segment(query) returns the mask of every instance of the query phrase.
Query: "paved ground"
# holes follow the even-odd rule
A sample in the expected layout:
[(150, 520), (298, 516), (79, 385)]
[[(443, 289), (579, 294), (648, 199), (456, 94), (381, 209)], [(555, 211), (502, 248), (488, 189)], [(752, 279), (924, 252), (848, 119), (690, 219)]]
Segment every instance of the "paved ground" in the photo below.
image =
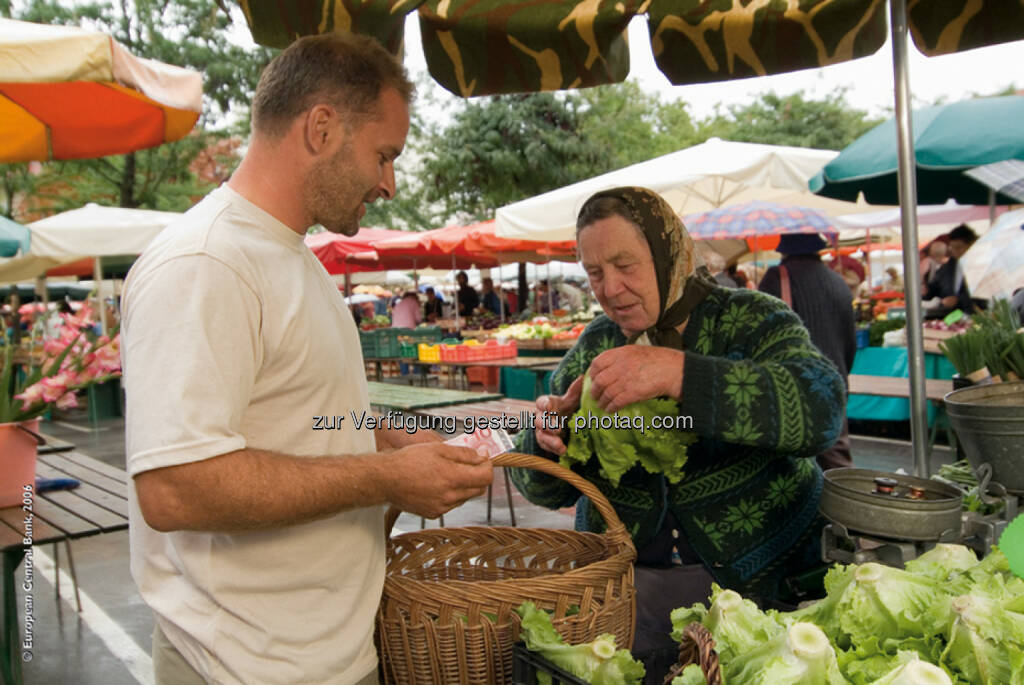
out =
[[(34, 660), (24, 666), (26, 684), (127, 685), (153, 682), (149, 654), (153, 619), (135, 589), (128, 568), (128, 532), (123, 532), (74, 541), (72, 549), (84, 608), (77, 614), (68, 579), (62, 581), (60, 603), (54, 598), (53, 546), (36, 550), (35, 629)], [(73, 413), (62, 420), (43, 424), (44, 432), (75, 444), (79, 451), (124, 469), (124, 425), (122, 419), (111, 419), (92, 425), (83, 413)], [(853, 437), (854, 456), (858, 466), (886, 470), (913, 469), (911, 448), (906, 441)], [(530, 505), (515, 491), (512, 496), (518, 525), (530, 527), (572, 528), (572, 511), (550, 511)], [(486, 498), (477, 498), (446, 516), (446, 525), (486, 525)], [(496, 476), (493, 523), (507, 526), (509, 514), (502, 477)], [(401, 531), (419, 528), (419, 519), (404, 514), (396, 525)], [(933, 467), (952, 459), (948, 449), (938, 447), (933, 455)], [(61, 549), (62, 579), (67, 573), (66, 556)]]

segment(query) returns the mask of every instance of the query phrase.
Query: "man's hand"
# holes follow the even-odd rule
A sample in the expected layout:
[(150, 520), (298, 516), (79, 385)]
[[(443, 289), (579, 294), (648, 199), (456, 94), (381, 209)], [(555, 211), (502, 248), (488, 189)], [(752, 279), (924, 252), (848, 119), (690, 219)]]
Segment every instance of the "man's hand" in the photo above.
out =
[(605, 351), (595, 358), (588, 371), (592, 379), (591, 392), (599, 407), (606, 412), (613, 413), (632, 403), (665, 396), (678, 400), (682, 398), (683, 369), (686, 353), (671, 348), (640, 345), (627, 345)]
[(389, 475), (387, 486), (388, 501), (402, 510), (429, 518), (435, 518), (459, 506), (469, 499), (483, 494), (492, 481), (493, 469), (489, 458), (469, 448), (452, 446), (434, 442), (411, 445), (387, 454), (386, 470)]
[(949, 308), (953, 307), (957, 305), (959, 301), (957, 296), (948, 296), (942, 298), (941, 302), (944, 307)]
[(535, 435), (538, 445), (547, 451), (560, 456), (564, 454), (567, 448), (563, 436), (563, 432), (560, 428), (560, 417), (570, 417), (579, 408), (583, 382), (582, 376), (574, 381), (563, 395), (543, 395), (536, 400), (535, 421)]

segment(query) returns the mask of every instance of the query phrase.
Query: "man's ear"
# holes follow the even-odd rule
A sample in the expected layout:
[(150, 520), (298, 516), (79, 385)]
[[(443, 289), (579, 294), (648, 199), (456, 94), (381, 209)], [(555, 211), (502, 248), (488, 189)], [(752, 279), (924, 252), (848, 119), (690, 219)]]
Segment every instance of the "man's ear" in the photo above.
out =
[(332, 141), (333, 136), (343, 135), (343, 127), (337, 126), (338, 114), (335, 109), (325, 104), (317, 104), (308, 110), (304, 118), (303, 133), (304, 143), (309, 153), (313, 155), (319, 155)]

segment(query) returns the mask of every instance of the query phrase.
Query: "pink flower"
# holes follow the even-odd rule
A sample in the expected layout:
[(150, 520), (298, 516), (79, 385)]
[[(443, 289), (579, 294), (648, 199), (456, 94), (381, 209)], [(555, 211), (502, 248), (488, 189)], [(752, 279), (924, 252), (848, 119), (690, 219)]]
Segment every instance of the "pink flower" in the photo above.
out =
[(14, 396), (14, 398), (22, 400), (22, 412), (43, 400), (43, 387), (41, 382), (28, 387), (21, 393)]
[(78, 405), (76, 397), (74, 393), (69, 391), (59, 398), (56, 402), (56, 407), (59, 409), (65, 409), (77, 407)]
[(120, 355), (118, 341), (117, 340), (96, 350), (95, 357), (101, 368), (105, 374), (120, 372)]
[(78, 384), (77, 379), (75, 374), (66, 370), (58, 373), (53, 376), (43, 379), (38, 383), (43, 386), (42, 395), (43, 400), (48, 403), (57, 401), (63, 395), (67, 392), (69, 388)]
[(76, 331), (84, 327), (91, 327), (93, 323), (92, 310), (90, 306), (86, 305), (81, 308), (77, 314), (61, 314), (66, 326)]

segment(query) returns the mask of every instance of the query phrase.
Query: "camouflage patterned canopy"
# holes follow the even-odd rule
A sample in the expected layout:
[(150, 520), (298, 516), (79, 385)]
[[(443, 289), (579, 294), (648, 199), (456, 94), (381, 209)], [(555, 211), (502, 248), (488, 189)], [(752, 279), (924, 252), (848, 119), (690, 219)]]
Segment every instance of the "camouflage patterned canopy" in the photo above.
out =
[[(375, 36), (396, 54), (401, 50), (406, 14), (418, 11), (425, 55), (430, 73), (445, 89), (462, 96), (577, 88), (622, 81), (630, 71), (626, 29), (633, 16), (647, 14), (652, 48), (658, 66), (673, 84), (680, 85), (750, 77), (828, 65), (872, 54), (883, 45), (886, 35), (886, 0), (289, 0), (239, 0), (257, 43), (283, 48), (297, 36), (332, 31), (349, 31)], [(1024, 10), (1019, 0), (908, 0), (910, 28), (917, 47), (929, 56), (1024, 38)]]

